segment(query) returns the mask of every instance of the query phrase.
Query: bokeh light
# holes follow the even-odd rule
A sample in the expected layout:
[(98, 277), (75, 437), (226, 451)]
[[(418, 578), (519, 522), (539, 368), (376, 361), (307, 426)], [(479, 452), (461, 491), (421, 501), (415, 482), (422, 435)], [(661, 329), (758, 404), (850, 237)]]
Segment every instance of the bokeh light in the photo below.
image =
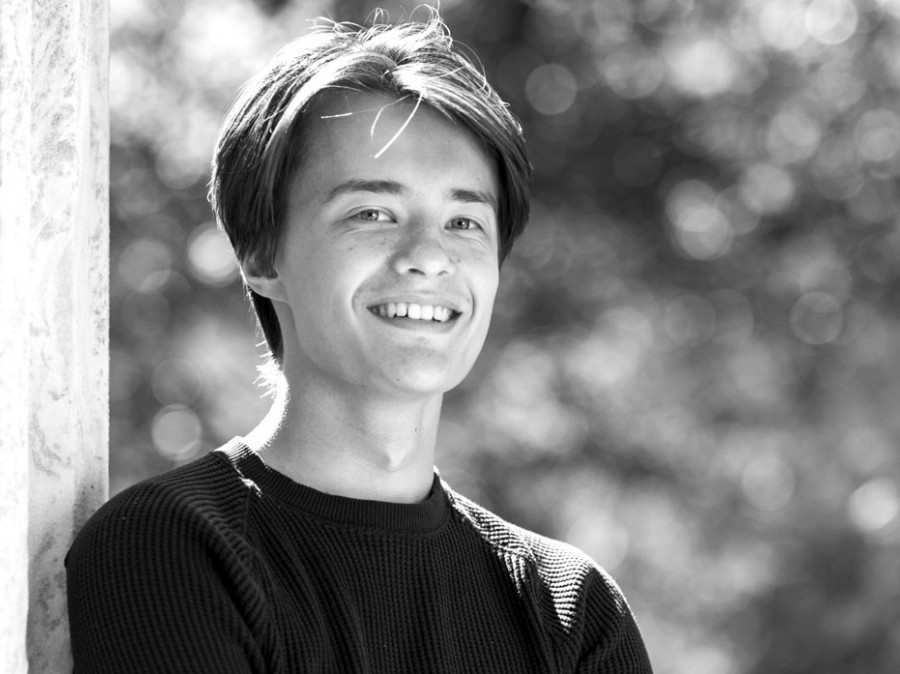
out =
[(684, 35), (672, 40), (663, 51), (665, 61), (669, 69), (669, 83), (683, 94), (707, 98), (722, 94), (731, 90), (742, 74), (735, 52), (722, 41), (701, 35)]
[(730, 222), (723, 212), (716, 206), (717, 195), (710, 185), (698, 180), (688, 180), (679, 183), (669, 192), (666, 202), (666, 210), (673, 228), (672, 233), (673, 241), (687, 257), (699, 260), (710, 260), (726, 255), (731, 245), (734, 233)]
[(565, 66), (558, 64), (544, 64), (535, 68), (527, 78), (525, 86), (525, 94), (530, 104), (539, 112), (546, 115), (558, 115), (568, 110), (575, 102), (577, 94), (577, 83), (574, 76)]
[(841, 305), (834, 297), (826, 293), (814, 292), (805, 294), (799, 298), (792, 308), (790, 318), (792, 328), (797, 337), (808, 344), (814, 345), (825, 344), (834, 340), (840, 335), (843, 324), (843, 314)]
[(160, 454), (173, 461), (181, 461), (192, 458), (197, 455), (201, 447), (202, 429), (202, 424), (196, 413), (188, 407), (183, 405), (167, 405), (158, 411), (151, 422), (151, 434), (154, 445)]
[(211, 286), (225, 286), (236, 280), (239, 275), (239, 270), (233, 250), (225, 235), (212, 223), (206, 223), (199, 226), (191, 232), (187, 244), (187, 253), (192, 273), (199, 280)]
[(166, 271), (170, 269), (173, 261), (173, 255), (170, 249), (163, 243), (150, 239), (139, 238), (133, 241), (120, 253), (117, 266), (118, 273), (124, 283), (133, 290), (141, 292), (153, 292), (157, 289), (151, 280), (159, 271)]
[(853, 524), (865, 533), (873, 534), (879, 532), (895, 521), (900, 513), (900, 490), (895, 482), (889, 478), (883, 477), (870, 480), (855, 490), (848, 501), (848, 514)]
[(793, 468), (777, 455), (760, 455), (752, 458), (745, 467), (741, 476), (741, 484), (747, 501), (753, 506), (764, 511), (775, 511), (788, 505), (793, 495), (795, 484), (795, 477)]
[(622, 97), (632, 99), (643, 98), (653, 93), (663, 81), (664, 75), (663, 61), (660, 56), (640, 46), (626, 45), (606, 56), (603, 62), (602, 69), (607, 85), (617, 94)]

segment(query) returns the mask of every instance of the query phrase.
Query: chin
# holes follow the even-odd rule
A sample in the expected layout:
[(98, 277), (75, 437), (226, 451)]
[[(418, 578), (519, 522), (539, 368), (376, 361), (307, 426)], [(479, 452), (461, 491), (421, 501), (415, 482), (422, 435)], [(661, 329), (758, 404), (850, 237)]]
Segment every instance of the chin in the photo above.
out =
[(422, 398), (438, 396), (442, 395), (456, 386), (458, 382), (448, 382), (445, 380), (438, 381), (426, 380), (409, 381), (407, 380), (391, 381), (391, 389), (403, 397), (413, 397)]
[(456, 387), (464, 377), (460, 376), (448, 376), (446, 372), (434, 373), (419, 371), (412, 376), (407, 373), (386, 375), (383, 385), (392, 392), (403, 397), (431, 397), (441, 395)]
[(363, 376), (380, 389), (415, 396), (429, 396), (440, 395), (456, 387), (465, 377), (469, 371), (468, 358), (459, 358), (460, 353), (452, 357), (445, 353), (436, 353), (424, 351), (407, 350), (401, 354), (391, 354), (390, 358), (383, 359), (379, 365), (369, 371), (369, 376)]

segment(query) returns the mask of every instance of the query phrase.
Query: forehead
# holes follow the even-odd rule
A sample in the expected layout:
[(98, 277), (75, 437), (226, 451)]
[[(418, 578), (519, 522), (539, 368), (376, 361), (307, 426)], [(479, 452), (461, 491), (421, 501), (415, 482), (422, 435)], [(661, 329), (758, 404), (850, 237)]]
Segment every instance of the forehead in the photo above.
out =
[(386, 133), (391, 120), (402, 117), (404, 121), (409, 120), (449, 129), (462, 135), (471, 136), (468, 132), (413, 94), (397, 95), (376, 91), (363, 91), (339, 87), (335, 87), (321, 92), (314, 100), (304, 122), (305, 127), (311, 127), (313, 132), (323, 133), (332, 128), (340, 133), (351, 133), (355, 130), (365, 131), (375, 135)]
[(497, 189), (496, 166), (474, 134), (413, 96), (398, 97), (378, 92), (364, 92), (345, 89), (333, 89), (320, 95), (303, 120), (299, 173), (322, 169), (325, 161), (332, 171), (374, 173), (402, 171), (405, 166), (423, 169), (438, 165), (453, 169), (461, 176), (468, 173), (470, 181), (480, 182), (482, 189), (490, 188), (495, 195)]

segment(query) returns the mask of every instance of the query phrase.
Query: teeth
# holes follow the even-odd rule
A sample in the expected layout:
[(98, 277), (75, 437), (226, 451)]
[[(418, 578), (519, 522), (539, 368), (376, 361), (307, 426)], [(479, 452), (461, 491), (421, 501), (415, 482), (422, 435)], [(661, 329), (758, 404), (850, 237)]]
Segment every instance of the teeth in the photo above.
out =
[(373, 312), (382, 317), (390, 318), (395, 317), (406, 317), (416, 320), (444, 322), (448, 321), (451, 317), (453, 312), (450, 308), (441, 306), (429, 305), (421, 305), (413, 303), (402, 303), (404, 302), (395, 303), (391, 302), (371, 308)]

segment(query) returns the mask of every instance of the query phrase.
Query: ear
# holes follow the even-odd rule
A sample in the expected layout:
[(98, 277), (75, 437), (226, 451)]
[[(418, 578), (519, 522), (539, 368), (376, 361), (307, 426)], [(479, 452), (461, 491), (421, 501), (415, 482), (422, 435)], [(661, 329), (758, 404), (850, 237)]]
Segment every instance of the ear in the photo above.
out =
[(241, 272), (245, 283), (256, 293), (273, 301), (286, 302), (284, 286), (276, 269), (272, 266), (266, 269), (258, 263), (255, 255), (240, 263)]

